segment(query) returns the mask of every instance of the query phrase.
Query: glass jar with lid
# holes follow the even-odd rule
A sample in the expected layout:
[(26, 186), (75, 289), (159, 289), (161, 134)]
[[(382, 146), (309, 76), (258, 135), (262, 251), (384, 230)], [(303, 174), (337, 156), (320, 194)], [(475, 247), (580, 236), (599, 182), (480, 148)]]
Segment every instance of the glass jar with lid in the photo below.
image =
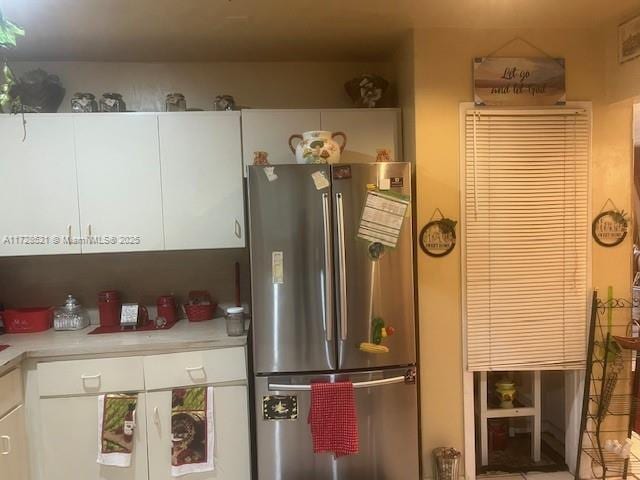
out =
[(165, 110), (168, 112), (186, 111), (187, 109), (186, 100), (185, 96), (181, 93), (171, 93), (167, 94), (165, 102)]
[(118, 93), (108, 93), (103, 94), (100, 100), (100, 112), (126, 112), (126, 104), (123, 99), (122, 95)]
[(245, 332), (244, 311), (244, 307), (229, 307), (226, 311), (226, 325), (227, 335), (232, 336), (242, 336)]
[(98, 111), (98, 104), (96, 100), (94, 95), (90, 93), (83, 93), (79, 92), (75, 93), (71, 99), (71, 111), (74, 113), (89, 113)]
[(55, 330), (79, 330), (86, 327), (90, 324), (88, 313), (71, 294), (69, 294), (64, 305), (59, 307), (54, 310), (54, 319), (53, 321)]

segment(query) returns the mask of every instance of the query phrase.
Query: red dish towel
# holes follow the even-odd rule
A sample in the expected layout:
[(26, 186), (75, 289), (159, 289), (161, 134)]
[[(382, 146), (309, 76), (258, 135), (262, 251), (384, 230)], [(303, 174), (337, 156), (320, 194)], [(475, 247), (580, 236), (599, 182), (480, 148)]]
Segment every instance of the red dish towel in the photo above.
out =
[(359, 437), (353, 384), (349, 381), (332, 383), (311, 383), (311, 407), (308, 421), (311, 427), (314, 453), (332, 453), (337, 457), (359, 453)]

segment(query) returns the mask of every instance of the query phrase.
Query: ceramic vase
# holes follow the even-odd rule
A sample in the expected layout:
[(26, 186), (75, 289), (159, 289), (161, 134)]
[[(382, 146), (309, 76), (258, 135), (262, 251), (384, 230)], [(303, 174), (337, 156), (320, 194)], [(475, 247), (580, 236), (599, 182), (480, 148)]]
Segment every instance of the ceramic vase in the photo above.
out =
[[(289, 144), (291, 151), (295, 154), (297, 163), (302, 164), (321, 164), (326, 163), (331, 164), (340, 162), (341, 154), (346, 146), (347, 138), (343, 132), (315, 131), (309, 131), (302, 134), (294, 134), (289, 139)], [(340, 144), (334, 139), (337, 137), (342, 137), (342, 143)]]
[(496, 392), (500, 401), (500, 408), (507, 409), (515, 408), (513, 402), (516, 396), (516, 392), (515, 383), (505, 378), (495, 384), (496, 388)]

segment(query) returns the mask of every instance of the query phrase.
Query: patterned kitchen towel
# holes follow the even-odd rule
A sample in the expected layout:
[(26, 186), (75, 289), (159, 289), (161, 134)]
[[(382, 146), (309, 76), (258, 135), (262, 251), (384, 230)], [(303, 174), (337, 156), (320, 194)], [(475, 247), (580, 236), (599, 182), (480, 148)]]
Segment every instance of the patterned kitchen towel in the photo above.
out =
[(192, 473), (214, 471), (214, 430), (213, 407), (213, 387), (191, 387), (193, 388), (173, 389), (172, 394), (172, 409), (171, 428), (172, 450), (172, 476), (176, 477)]
[(103, 465), (121, 467), (130, 467), (133, 450), (136, 416), (137, 394), (108, 394), (98, 396), (98, 453), (97, 462)]
[(350, 381), (331, 383), (311, 383), (311, 407), (308, 422), (310, 424), (314, 453), (332, 453), (337, 457), (359, 453), (359, 438), (354, 390), (353, 385)]

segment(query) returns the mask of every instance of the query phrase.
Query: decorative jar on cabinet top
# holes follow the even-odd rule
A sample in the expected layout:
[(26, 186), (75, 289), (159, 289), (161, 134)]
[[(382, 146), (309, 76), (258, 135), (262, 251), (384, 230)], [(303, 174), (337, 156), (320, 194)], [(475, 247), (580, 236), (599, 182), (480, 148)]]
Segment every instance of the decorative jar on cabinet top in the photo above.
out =
[(516, 383), (509, 379), (505, 377), (495, 384), (496, 388), (496, 392), (500, 401), (500, 408), (506, 409), (510, 409), (514, 408), (514, 401), (517, 393), (516, 388)]
[[(304, 164), (310, 164), (327, 163), (331, 164), (340, 162), (341, 154), (346, 146), (347, 142), (347, 137), (343, 132), (315, 131), (309, 131), (302, 134), (294, 134), (289, 139), (289, 145), (296, 158), (297, 163)], [(340, 144), (334, 140), (337, 136), (342, 138), (342, 143)]]

